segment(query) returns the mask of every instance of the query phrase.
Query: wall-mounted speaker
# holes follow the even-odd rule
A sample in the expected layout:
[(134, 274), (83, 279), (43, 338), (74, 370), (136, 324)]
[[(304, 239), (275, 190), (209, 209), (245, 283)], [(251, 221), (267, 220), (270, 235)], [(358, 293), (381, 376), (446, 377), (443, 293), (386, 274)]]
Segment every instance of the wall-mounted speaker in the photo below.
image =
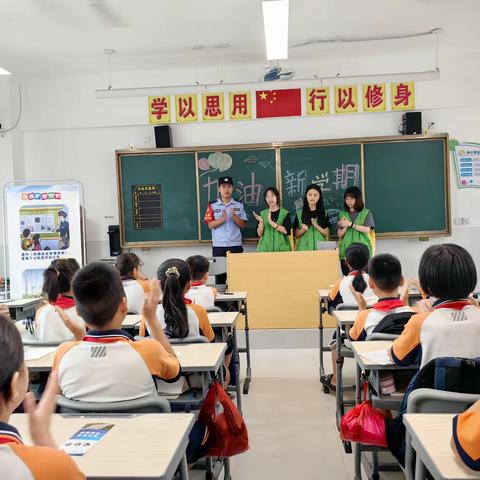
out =
[(404, 135), (409, 135), (422, 134), (422, 112), (405, 112), (402, 116), (402, 122), (401, 133)]
[(119, 225), (109, 225), (108, 228), (109, 243), (110, 255), (111, 257), (120, 255), (121, 252), (120, 239)]
[(170, 125), (159, 125), (154, 127), (155, 137), (156, 148), (168, 148), (172, 147), (171, 129)]

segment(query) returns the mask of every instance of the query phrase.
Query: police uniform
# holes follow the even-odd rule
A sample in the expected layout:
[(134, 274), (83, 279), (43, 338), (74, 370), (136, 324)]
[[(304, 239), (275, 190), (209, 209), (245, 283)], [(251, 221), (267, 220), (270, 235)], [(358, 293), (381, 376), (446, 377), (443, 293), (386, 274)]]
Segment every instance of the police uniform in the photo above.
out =
[[(243, 203), (237, 201), (232, 198), (226, 206), (220, 198), (215, 201), (209, 203), (204, 219), (205, 224), (220, 219), (224, 211), (228, 212), (226, 221), (217, 227), (211, 230), (212, 234), (212, 253), (214, 257), (225, 257), (227, 252), (236, 253), (243, 253), (242, 240), (242, 235), (240, 227), (233, 220), (230, 210), (233, 209), (236, 215), (241, 219), (247, 221), (247, 217)], [(232, 177), (221, 177), (218, 181), (219, 186), (223, 184), (228, 184), (233, 185)], [(225, 283), (224, 281), (219, 283)]]

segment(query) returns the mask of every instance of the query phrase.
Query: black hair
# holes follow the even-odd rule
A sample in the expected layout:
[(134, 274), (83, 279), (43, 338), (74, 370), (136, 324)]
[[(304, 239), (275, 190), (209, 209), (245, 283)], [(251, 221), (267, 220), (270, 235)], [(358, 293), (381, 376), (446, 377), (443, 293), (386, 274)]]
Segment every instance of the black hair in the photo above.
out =
[(427, 294), (440, 299), (458, 299), (467, 298), (475, 289), (477, 282), (477, 274), (474, 262), (469, 252), (459, 245), (445, 243), (445, 244), (430, 246), (423, 254), (419, 266), (419, 279), (422, 290)]
[(115, 262), (115, 266), (119, 272), (122, 280), (134, 279), (133, 271), (136, 267), (138, 269), (141, 264), (140, 258), (134, 253), (122, 253), (116, 258)]
[(43, 273), (43, 278), (44, 278), (42, 291), (46, 295), (49, 302), (55, 302), (60, 294), (71, 290), (72, 280), (75, 274), (80, 268), (78, 262), (73, 258), (68, 258), (64, 259), (59, 259), (53, 260), (48, 268)]
[(195, 281), (201, 280), (209, 271), (210, 264), (207, 258), (201, 255), (194, 255), (187, 258), (186, 261), (190, 269), (191, 273), (191, 279)]
[(75, 275), (72, 282), (72, 288), (76, 304), (76, 308), (79, 316), (83, 318), (87, 324), (97, 327), (102, 327), (107, 323), (113, 319), (125, 295), (121, 279), (119, 273), (113, 266), (100, 262), (92, 262), (79, 270)]
[(273, 187), (269, 187), (265, 190), (264, 195), (265, 199), (265, 203), (267, 203), (266, 200), (266, 196), (268, 192), (270, 192), (276, 197), (277, 205), (278, 206), (280, 207), (281, 204), (280, 199), (280, 194), (277, 188)]
[(24, 362), (24, 350), (20, 334), (13, 322), (4, 316), (0, 314), (0, 398), (5, 402), (10, 402), (12, 395), (11, 388), (11, 382), (15, 373), (19, 372)]
[(390, 254), (378, 254), (371, 258), (368, 264), (368, 273), (379, 289), (386, 291), (392, 291), (396, 289), (400, 286), (402, 277), (402, 271), (401, 264), (397, 257)]
[(40, 242), (40, 235), (38, 233), (33, 235), (32, 240), (33, 240), (35, 244), (39, 244)]
[(363, 210), (365, 206), (364, 203), (363, 196), (361, 191), (358, 187), (354, 186), (347, 188), (344, 193), (344, 210), (348, 212), (349, 208), (346, 203), (346, 198), (349, 197), (355, 198), (355, 202), (354, 207), (355, 211), (359, 212)]
[(168, 259), (159, 266), (157, 273), (157, 277), (160, 281), (162, 292), (162, 304), (164, 309), (166, 329), (167, 335), (172, 338), (183, 338), (187, 337), (189, 333), (188, 314), (184, 299), (184, 288), (191, 278), (190, 268), (186, 262), (180, 259)]
[(370, 256), (369, 248), (365, 245), (360, 243), (352, 243), (346, 248), (345, 259), (352, 270), (356, 271), (356, 273), (352, 283), (353, 288), (358, 292), (363, 293), (367, 287), (363, 274), (365, 272)]
[(30, 234), (31, 233), (30, 229), (27, 228), (23, 230), (23, 235), (26, 239)]
[[(303, 200), (302, 217), (302, 222), (309, 226), (311, 225), (311, 219), (316, 218), (320, 226), (325, 223), (326, 215), (324, 206), (322, 190), (319, 186), (315, 184), (311, 184), (306, 188)], [(307, 198), (307, 193), (311, 190), (315, 190), (319, 193), (320, 197), (316, 205), (316, 209), (312, 212), (310, 209)]]

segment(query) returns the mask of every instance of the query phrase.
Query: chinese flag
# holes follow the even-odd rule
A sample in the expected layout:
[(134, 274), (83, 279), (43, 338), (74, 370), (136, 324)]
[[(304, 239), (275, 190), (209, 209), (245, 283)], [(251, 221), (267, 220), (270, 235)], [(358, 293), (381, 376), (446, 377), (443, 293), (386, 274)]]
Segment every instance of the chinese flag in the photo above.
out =
[(301, 88), (297, 89), (273, 90), (266, 90), (256, 91), (256, 113), (257, 118), (281, 117), (290, 116), (301, 116)]

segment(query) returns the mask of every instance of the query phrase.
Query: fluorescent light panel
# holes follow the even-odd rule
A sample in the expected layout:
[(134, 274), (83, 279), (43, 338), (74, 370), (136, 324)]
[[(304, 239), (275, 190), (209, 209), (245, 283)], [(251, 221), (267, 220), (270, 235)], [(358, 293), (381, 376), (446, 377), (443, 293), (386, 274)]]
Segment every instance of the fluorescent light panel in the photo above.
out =
[(0, 67), (0, 75), (11, 75), (11, 72), (8, 71)]
[(288, 34), (289, 12), (289, 0), (271, 0), (262, 2), (266, 47), (266, 54), (267, 60), (279, 60), (288, 58)]

